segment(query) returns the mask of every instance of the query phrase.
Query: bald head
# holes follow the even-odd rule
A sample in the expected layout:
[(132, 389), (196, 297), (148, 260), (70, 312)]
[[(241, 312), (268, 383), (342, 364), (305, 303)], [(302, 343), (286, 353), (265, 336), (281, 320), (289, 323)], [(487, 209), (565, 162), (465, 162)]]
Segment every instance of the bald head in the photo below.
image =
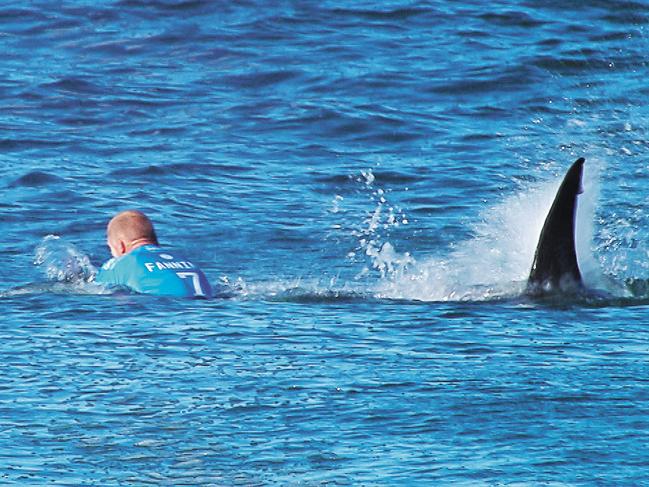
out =
[(140, 246), (148, 244), (158, 245), (157, 237), (152, 223), (144, 213), (136, 210), (127, 210), (113, 217), (109, 223), (107, 229), (107, 240), (113, 256), (118, 257)]

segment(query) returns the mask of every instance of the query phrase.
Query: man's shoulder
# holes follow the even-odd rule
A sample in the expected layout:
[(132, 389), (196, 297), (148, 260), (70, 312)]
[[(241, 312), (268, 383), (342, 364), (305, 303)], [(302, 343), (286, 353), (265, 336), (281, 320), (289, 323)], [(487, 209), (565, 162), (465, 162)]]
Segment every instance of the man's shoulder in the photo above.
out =
[(115, 271), (125, 266), (123, 265), (128, 265), (129, 260), (133, 258), (126, 254), (119, 257), (112, 257), (101, 266), (101, 271)]
[(101, 266), (101, 270), (105, 271), (109, 271), (113, 269), (115, 267), (116, 261), (117, 259), (113, 257), (107, 261)]
[(172, 261), (186, 261), (188, 260), (185, 253), (176, 249), (169, 248), (150, 245), (145, 245), (134, 250), (131, 254), (138, 262), (149, 261), (169, 262)]
[(180, 252), (178, 252), (174, 249), (165, 248), (155, 245), (147, 245), (149, 244), (138, 247), (126, 255), (131, 255), (139, 259), (142, 258), (149, 258), (154, 257), (169, 258), (169, 256), (180, 255)]

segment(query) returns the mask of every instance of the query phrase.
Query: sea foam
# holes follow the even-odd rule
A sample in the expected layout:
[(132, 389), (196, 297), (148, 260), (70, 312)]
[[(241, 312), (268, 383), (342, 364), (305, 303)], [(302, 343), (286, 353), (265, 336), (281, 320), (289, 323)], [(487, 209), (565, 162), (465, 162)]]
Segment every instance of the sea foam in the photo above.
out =
[[(384, 243), (377, 252), (368, 253), (375, 267), (383, 271), (375, 290), (377, 297), (386, 298), (431, 301), (468, 301), (514, 297), (521, 294), (524, 290), (542, 227), (562, 179), (562, 175), (547, 181), (534, 184), (487, 207), (482, 211), (471, 229), (472, 237), (463, 241), (449, 243), (449, 251), (444, 255), (419, 260), (415, 255), (398, 253), (389, 242)], [(583, 191), (578, 200), (576, 235), (576, 246), (578, 259), (586, 287), (618, 292), (606, 277), (593, 250), (593, 238), (595, 211), (599, 192), (599, 176), (602, 166), (601, 161), (592, 161), (586, 166), (583, 182)]]

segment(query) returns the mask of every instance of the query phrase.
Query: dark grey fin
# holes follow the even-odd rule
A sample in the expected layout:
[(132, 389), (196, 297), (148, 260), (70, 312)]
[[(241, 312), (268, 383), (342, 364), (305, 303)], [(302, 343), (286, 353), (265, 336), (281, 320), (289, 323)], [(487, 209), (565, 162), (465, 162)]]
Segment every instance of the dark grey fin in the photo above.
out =
[(582, 286), (582, 279), (577, 260), (575, 245), (575, 226), (577, 202), (577, 197), (582, 191), (581, 183), (585, 158), (579, 158), (572, 165), (566, 174), (556, 195), (554, 201), (545, 221), (536, 250), (534, 259), (527, 285), (527, 293), (532, 294), (542, 294), (548, 292), (581, 290)]

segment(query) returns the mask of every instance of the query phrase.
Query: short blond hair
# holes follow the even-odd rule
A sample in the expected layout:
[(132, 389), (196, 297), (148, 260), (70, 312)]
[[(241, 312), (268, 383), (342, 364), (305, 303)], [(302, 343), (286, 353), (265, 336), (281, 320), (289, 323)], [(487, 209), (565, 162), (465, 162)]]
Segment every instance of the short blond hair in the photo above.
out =
[(126, 210), (118, 214), (110, 220), (107, 229), (107, 235), (119, 238), (125, 242), (130, 243), (139, 240), (145, 239), (150, 241), (157, 245), (158, 241), (153, 225), (149, 218), (143, 212), (136, 210)]

